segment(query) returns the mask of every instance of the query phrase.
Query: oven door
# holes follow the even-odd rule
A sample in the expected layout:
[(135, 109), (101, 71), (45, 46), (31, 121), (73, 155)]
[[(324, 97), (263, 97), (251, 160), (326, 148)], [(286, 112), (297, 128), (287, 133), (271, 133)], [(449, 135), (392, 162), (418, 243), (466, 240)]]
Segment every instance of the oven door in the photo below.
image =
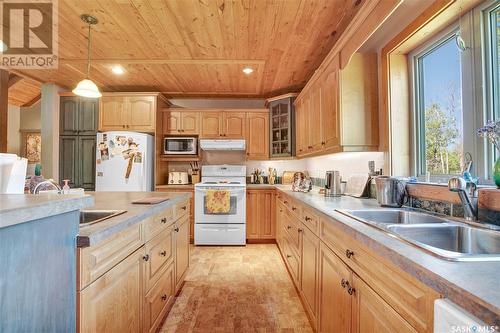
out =
[[(242, 224), (246, 223), (246, 186), (195, 186), (195, 223), (228, 224)], [(213, 213), (207, 206), (207, 199), (210, 200), (207, 195), (209, 190), (228, 191), (230, 199), (229, 209), (227, 212), (219, 213), (221, 212)]]
[(178, 155), (197, 154), (197, 139), (192, 137), (164, 137), (164, 154), (172, 155)]

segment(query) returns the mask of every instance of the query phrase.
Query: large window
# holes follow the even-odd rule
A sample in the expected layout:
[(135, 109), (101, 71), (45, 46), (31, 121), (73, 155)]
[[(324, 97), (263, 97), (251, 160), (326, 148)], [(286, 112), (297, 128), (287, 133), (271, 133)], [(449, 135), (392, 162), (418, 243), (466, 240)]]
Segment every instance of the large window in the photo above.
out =
[(444, 175), (459, 174), (462, 169), (464, 152), (464, 138), (462, 104), (461, 63), (461, 53), (457, 45), (455, 37), (456, 31), (451, 31), (414, 56), (415, 69), (416, 115), (418, 146), (419, 174)]
[[(495, 120), (500, 119), (500, 5), (496, 6), (487, 11), (486, 16), (486, 22), (487, 28), (486, 39), (489, 45), (485, 47), (490, 50), (489, 57), (490, 66), (488, 66), (490, 79), (489, 82), (490, 87), (489, 91), (491, 95), (490, 102), (492, 106), (490, 117)], [(493, 163), (494, 160), (499, 157), (499, 152), (492, 149), (494, 158), (489, 163)]]

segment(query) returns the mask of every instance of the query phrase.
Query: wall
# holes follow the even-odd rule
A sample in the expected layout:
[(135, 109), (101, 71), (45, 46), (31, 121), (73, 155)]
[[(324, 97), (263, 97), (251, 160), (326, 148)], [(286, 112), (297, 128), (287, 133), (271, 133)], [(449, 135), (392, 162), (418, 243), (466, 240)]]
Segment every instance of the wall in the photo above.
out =
[(7, 138), (7, 152), (10, 153), (20, 155), (20, 131), (19, 133), (20, 127), (20, 107), (12, 105), (8, 105), (8, 115)]
[(20, 127), (21, 131), (40, 131), (41, 127), (41, 103), (37, 103), (30, 107), (22, 107), (20, 111)]

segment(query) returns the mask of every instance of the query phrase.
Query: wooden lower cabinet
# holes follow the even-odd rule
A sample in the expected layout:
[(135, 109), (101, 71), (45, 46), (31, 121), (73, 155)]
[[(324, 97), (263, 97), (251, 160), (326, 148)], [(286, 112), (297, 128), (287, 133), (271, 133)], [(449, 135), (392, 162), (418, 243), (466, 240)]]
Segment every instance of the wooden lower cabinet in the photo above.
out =
[[(319, 281), (319, 323), (318, 331), (327, 333), (334, 332), (338, 332), (347, 333), (352, 332), (352, 325), (351, 320), (353, 297), (347, 292), (345, 283), (352, 280), (351, 272), (347, 266), (328, 248), (322, 243), (320, 248)], [(344, 286), (341, 284), (344, 280)]]
[(301, 203), (277, 190), (276, 199), (277, 243), (287, 268), (296, 287), (315, 331), (329, 333), (333, 332), (348, 333), (433, 332), (433, 301), (440, 296), (427, 286), (406, 273), (349, 236), (338, 226), (338, 222), (307, 205)]
[(190, 244), (189, 233), (189, 219), (188, 215), (183, 216), (185, 217), (180, 218), (176, 225), (174, 229), (175, 233), (175, 272), (176, 277), (175, 282), (176, 290), (178, 290), (181, 286), (188, 268), (189, 264), (189, 248)]
[[(190, 242), (193, 243), (194, 239), (194, 188), (183, 189), (179, 188), (175, 188), (171, 189), (164, 186), (160, 186), (156, 187), (155, 191), (164, 192), (178, 192), (191, 193), (192, 195), (189, 201), (189, 232)], [(168, 186), (170, 185), (165, 185)]]
[(79, 332), (141, 332), (143, 328), (142, 325), (142, 299), (144, 285), (143, 278), (145, 248), (141, 247), (99, 278), (86, 288), (78, 293), (78, 297), (80, 306), (79, 311)]
[(174, 300), (175, 292), (175, 267), (172, 261), (161, 273), (159, 280), (157, 282), (145, 296), (144, 305), (144, 332), (156, 332), (158, 329), (170, 307)]
[(276, 215), (275, 208), (275, 189), (248, 189), (247, 192), (246, 210), (247, 222), (247, 239), (259, 240), (272, 240), (276, 238), (276, 226), (275, 219)]

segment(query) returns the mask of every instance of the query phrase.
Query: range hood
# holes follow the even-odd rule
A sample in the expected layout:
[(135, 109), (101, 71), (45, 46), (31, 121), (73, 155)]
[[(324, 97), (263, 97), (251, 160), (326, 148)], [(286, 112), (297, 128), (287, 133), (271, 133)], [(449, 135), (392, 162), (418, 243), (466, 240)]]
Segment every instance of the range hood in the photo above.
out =
[(245, 140), (213, 140), (202, 139), (200, 142), (200, 148), (206, 151), (241, 151), (245, 150), (246, 144)]

